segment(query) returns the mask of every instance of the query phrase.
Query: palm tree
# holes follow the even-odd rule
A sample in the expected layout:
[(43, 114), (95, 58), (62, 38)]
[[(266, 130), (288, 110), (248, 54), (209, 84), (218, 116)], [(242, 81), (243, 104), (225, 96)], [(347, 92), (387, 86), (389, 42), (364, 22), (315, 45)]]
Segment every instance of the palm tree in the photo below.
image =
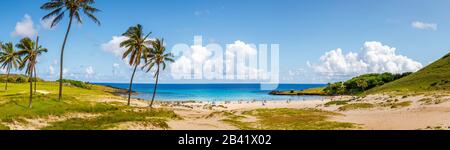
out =
[(50, 2), (44, 3), (40, 8), (44, 10), (52, 11), (41, 19), (45, 20), (49, 19), (54, 16), (56, 17), (52, 20), (51, 27), (53, 27), (60, 22), (63, 18), (66, 12), (69, 14), (69, 23), (65, 35), (61, 50), (60, 63), (60, 68), (59, 91), (59, 95), (58, 99), (61, 100), (62, 96), (62, 90), (63, 68), (63, 60), (65, 45), (71, 28), (72, 22), (74, 18), (80, 23), (82, 23), (82, 20), (80, 14), (81, 11), (89, 18), (95, 22), (96, 24), (100, 25), (99, 21), (94, 14), (95, 13), (100, 11), (100, 10), (91, 6), (96, 1), (92, 0), (50, 0)]
[(18, 52), (19, 55), (24, 57), (20, 64), (19, 68), (24, 69), (22, 68), (26, 68), (26, 72), (25, 73), (29, 75), (30, 88), (29, 107), (30, 109), (32, 106), (32, 98), (33, 92), (32, 88), (33, 86), (32, 82), (33, 76), (33, 71), (35, 67), (36, 63), (36, 60), (39, 55), (45, 52), (47, 52), (47, 49), (42, 47), (43, 46), (38, 46), (38, 44), (34, 42), (29, 38), (25, 38), (20, 41), (21, 42), (15, 46), (20, 49)]
[(10, 74), (11, 69), (16, 68), (17, 68), (20, 63), (20, 57), (15, 50), (13, 45), (10, 41), (9, 43), (1, 44), (0, 45), (1, 49), (0, 54), (0, 61), (1, 65), (0, 67), (4, 69), (6, 68), (7, 74), (6, 79), (5, 90), (7, 90), (8, 83), (8, 79)]
[(147, 45), (151, 45), (151, 41), (147, 39), (150, 36), (151, 32), (144, 36), (143, 27), (139, 24), (136, 25), (131, 27), (124, 33), (122, 35), (127, 37), (128, 39), (120, 43), (120, 47), (124, 47), (128, 49), (124, 52), (122, 59), (123, 58), (124, 59), (128, 57), (129, 54), (129, 65), (134, 66), (134, 69), (131, 77), (128, 94), (128, 101), (127, 105), (130, 106), (130, 101), (132, 89), (133, 80), (136, 70), (136, 69), (140, 64), (141, 60), (145, 54), (146, 51), (149, 51)]
[(173, 55), (172, 53), (166, 53), (166, 49), (164, 45), (163, 44), (163, 40), (157, 39), (151, 42), (152, 45), (151, 52), (146, 55), (145, 57), (146, 61), (145, 60), (146, 64), (142, 67), (147, 68), (146, 72), (149, 72), (156, 64), (156, 71), (154, 76), (155, 80), (155, 82), (152, 99), (150, 104), (149, 107), (152, 107), (156, 93), (157, 88), (161, 65), (162, 65), (162, 69), (163, 71), (166, 67), (166, 63), (169, 62), (174, 62)]

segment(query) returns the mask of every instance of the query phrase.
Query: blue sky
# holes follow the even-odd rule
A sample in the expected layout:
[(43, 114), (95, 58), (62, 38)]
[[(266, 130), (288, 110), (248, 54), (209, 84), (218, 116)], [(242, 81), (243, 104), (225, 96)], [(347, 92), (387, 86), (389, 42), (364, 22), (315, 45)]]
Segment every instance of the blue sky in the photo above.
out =
[[(97, 14), (103, 25), (97, 26), (85, 17), (82, 25), (74, 24), (67, 44), (64, 62), (68, 78), (94, 82), (128, 82), (131, 71), (121, 59), (101, 46), (112, 40), (112, 36), (119, 36), (130, 26), (140, 23), (147, 32), (152, 31), (152, 37), (164, 37), (168, 49), (176, 43), (193, 44), (194, 36), (199, 35), (203, 36), (203, 44), (216, 43), (223, 45), (239, 41), (257, 44), (264, 43), (280, 45), (280, 81), (287, 83), (323, 83), (344, 79), (354, 75), (370, 72), (401, 72), (414, 70), (426, 65), (449, 52), (450, 46), (449, 38), (450, 28), (450, 0), (344, 0), (250, 0), (152, 0), (97, 0), (95, 6), (103, 11)], [(41, 56), (38, 67), (38, 75), (46, 79), (53, 80), (57, 78), (59, 53), (68, 19), (62, 20), (60, 24), (52, 29), (46, 29), (40, 20), (47, 12), (38, 8), (47, 0), (3, 0), (0, 6), (0, 42), (18, 42), (24, 35), (14, 34), (17, 23), (26, 20), (28, 15), (33, 24), (32, 29), (40, 34), (41, 44), (49, 49), (48, 53)], [(136, 82), (152, 82), (151, 75), (140, 72)], [(162, 82), (180, 82), (169, 78), (169, 69), (163, 77)], [(376, 61), (377, 56), (385, 56), (386, 61)], [(390, 53), (392, 46), (396, 48), (395, 54)], [(188, 82), (215, 82), (206, 80)], [(353, 59), (354, 54), (358, 55)]]

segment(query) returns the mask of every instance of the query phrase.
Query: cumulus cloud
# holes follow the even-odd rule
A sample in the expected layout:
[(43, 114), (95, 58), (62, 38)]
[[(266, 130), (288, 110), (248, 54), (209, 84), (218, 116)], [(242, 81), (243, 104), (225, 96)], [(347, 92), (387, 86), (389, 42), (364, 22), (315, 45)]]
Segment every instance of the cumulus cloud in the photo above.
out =
[(193, 72), (194, 78), (198, 79), (196, 75), (203, 72), (203, 76), (207, 79), (223, 79), (223, 76), (228, 79), (264, 79), (268, 78), (268, 73), (262, 70), (257, 68), (257, 52), (256, 47), (239, 40), (231, 44), (228, 44), (225, 53), (225, 60), (221, 51), (215, 51), (214, 46), (210, 47), (207, 46), (205, 47), (198, 44), (189, 47), (189, 52), (185, 53), (181, 56), (171, 65), (172, 73), (183, 78), (190, 78)]
[(36, 30), (33, 22), (31, 17), (27, 14), (26, 13), (24, 17), (21, 21), (17, 22), (16, 26), (15, 27), (15, 31), (12, 32), (12, 36), (29, 37), (33, 37), (36, 33), (37, 35), (37, 30)]
[(101, 45), (102, 50), (109, 52), (113, 54), (118, 57), (121, 57), (126, 49), (120, 47), (120, 43), (126, 40), (128, 38), (124, 36), (114, 36), (113, 35), (112, 40), (108, 41), (108, 42)]
[(89, 77), (90, 77), (95, 74), (94, 70), (92, 66), (88, 66), (85, 70), (86, 75)]
[(411, 23), (411, 26), (416, 29), (427, 30), (432, 30), (436, 31), (437, 29), (437, 24), (435, 23), (427, 23), (425, 22), (415, 21)]
[(365, 42), (363, 46), (362, 51), (359, 53), (350, 52), (346, 54), (343, 53), (341, 49), (338, 49), (327, 52), (322, 56), (320, 58), (320, 64), (312, 64), (307, 61), (307, 65), (312, 68), (315, 72), (330, 76), (351, 76), (363, 74), (368, 73), (380, 73), (389, 72), (393, 73), (412, 72), (416, 71), (422, 68), (422, 64), (409, 58), (405, 56), (396, 54), (396, 48), (391, 47), (375, 41), (370, 42)]

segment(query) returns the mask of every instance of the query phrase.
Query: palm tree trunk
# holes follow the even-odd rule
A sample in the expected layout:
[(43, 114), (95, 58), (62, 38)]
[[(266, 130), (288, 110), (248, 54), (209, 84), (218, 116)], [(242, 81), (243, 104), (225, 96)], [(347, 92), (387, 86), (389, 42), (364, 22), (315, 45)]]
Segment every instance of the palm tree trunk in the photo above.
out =
[(33, 84), (32, 80), (33, 76), (33, 70), (31, 69), (30, 73), (29, 71), (29, 75), (30, 89), (29, 104), (29, 106), (27, 107), (32, 108), (32, 101), (33, 89), (32, 91)]
[(34, 94), (36, 94), (37, 80), (36, 68), (34, 66)]
[[(34, 75), (34, 94), (36, 94), (37, 80), (36, 69), (35, 64), (32, 69), (33, 69)], [(39, 37), (37, 34), (36, 39), (36, 49), (34, 50), (38, 51), (39, 47)], [(36, 63), (36, 60), (33, 62)]]
[(158, 83), (159, 75), (160, 65), (158, 64), (157, 66), (156, 79), (154, 87), (152, 99), (150, 104), (149, 107), (152, 107), (156, 93)]
[(8, 84), (8, 80), (10, 73), (10, 68), (8, 68), (7, 71), (6, 81), (5, 88), (5, 92), (7, 89)]
[(127, 105), (130, 106), (130, 101), (131, 97), (132, 89), (133, 80), (135, 73), (136, 70), (138, 65), (136, 64), (131, 77), (129, 88), (128, 101)]
[(73, 18), (73, 14), (70, 14), (70, 19), (69, 23), (65, 36), (62, 47), (61, 51), (60, 62), (60, 71), (59, 88), (59, 95), (58, 100), (61, 101), (62, 95), (62, 91), (63, 85), (62, 87), (63, 73), (63, 59), (65, 46), (71, 27)]

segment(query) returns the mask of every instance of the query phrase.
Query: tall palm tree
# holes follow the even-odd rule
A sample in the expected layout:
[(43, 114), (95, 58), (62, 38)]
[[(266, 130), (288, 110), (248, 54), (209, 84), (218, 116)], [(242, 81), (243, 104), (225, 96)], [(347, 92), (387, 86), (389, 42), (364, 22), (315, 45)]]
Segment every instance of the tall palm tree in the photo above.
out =
[(147, 35), (144, 35), (143, 28), (140, 24), (136, 24), (138, 25), (130, 27), (125, 33), (121, 34), (127, 37), (128, 39), (120, 43), (120, 47), (124, 47), (127, 49), (124, 53), (122, 58), (124, 59), (128, 57), (129, 55), (129, 65), (134, 66), (134, 68), (130, 81), (128, 97), (128, 101), (127, 105), (130, 106), (130, 102), (132, 89), (133, 80), (136, 70), (136, 69), (140, 64), (141, 60), (145, 54), (146, 51), (149, 51), (147, 45), (151, 45), (151, 41), (149, 40), (148, 39), (151, 33), (150, 31)]
[(59, 95), (58, 99), (61, 100), (62, 96), (62, 90), (63, 68), (63, 61), (64, 51), (67, 39), (71, 28), (72, 22), (74, 18), (79, 22), (77, 23), (82, 23), (82, 20), (80, 14), (81, 11), (89, 18), (97, 24), (100, 25), (100, 22), (93, 13), (99, 12), (100, 10), (91, 6), (96, 1), (92, 0), (50, 0), (50, 2), (44, 3), (40, 8), (44, 10), (52, 11), (41, 19), (45, 20), (49, 19), (54, 16), (56, 17), (52, 20), (51, 27), (53, 27), (61, 21), (66, 13), (66, 11), (69, 15), (69, 23), (65, 35), (61, 50), (60, 63), (60, 68), (59, 91)]
[(5, 89), (6, 91), (8, 87), (8, 80), (10, 73), (11, 69), (16, 68), (17, 68), (20, 63), (20, 57), (15, 50), (13, 45), (10, 41), (9, 43), (1, 44), (0, 45), (1, 49), (0, 54), (0, 61), (1, 65), (0, 67), (4, 69), (6, 68), (7, 73), (6, 80)]
[(25, 38), (20, 41), (21, 42), (15, 46), (20, 49), (17, 53), (21, 56), (24, 56), (20, 64), (19, 68), (24, 69), (22, 68), (26, 68), (26, 72), (29, 76), (30, 88), (29, 107), (30, 109), (32, 106), (32, 100), (33, 90), (32, 91), (33, 84), (33, 71), (35, 67), (37, 58), (41, 53), (47, 52), (47, 49), (42, 47), (43, 46), (38, 46), (38, 44), (34, 42), (29, 38)]
[(146, 55), (145, 60), (146, 58), (146, 63), (143, 67), (143, 68), (147, 68), (146, 72), (149, 72), (155, 65), (156, 67), (156, 71), (154, 76), (155, 80), (155, 82), (152, 99), (150, 104), (149, 107), (152, 107), (156, 93), (159, 77), (161, 65), (162, 65), (162, 69), (163, 71), (166, 67), (166, 63), (170, 62), (174, 62), (174, 57), (172, 53), (166, 53), (166, 49), (164, 45), (163, 39), (157, 39), (151, 42), (152, 45), (151, 52)]

